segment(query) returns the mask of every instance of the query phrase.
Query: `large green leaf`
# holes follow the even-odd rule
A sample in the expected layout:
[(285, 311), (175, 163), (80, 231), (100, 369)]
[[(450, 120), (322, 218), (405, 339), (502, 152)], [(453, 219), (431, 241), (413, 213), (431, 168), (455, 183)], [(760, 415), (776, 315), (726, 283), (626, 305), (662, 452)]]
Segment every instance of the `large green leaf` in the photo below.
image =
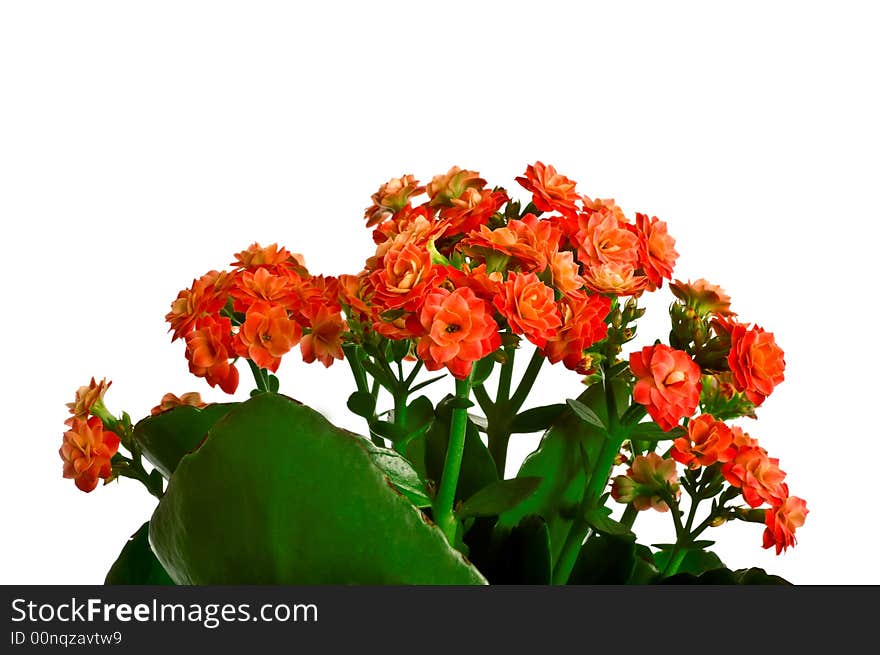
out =
[(501, 529), (495, 531), (490, 568), (488, 576), (492, 584), (526, 584), (549, 585), (551, 580), (550, 542), (549, 535), (545, 522), (540, 516), (526, 516), (517, 526), (509, 530)]
[[(690, 549), (686, 553), (683, 559), (679, 565), (677, 573), (689, 573), (695, 575), (700, 575), (710, 570), (726, 568), (716, 553), (701, 549)], [(670, 550), (662, 550), (654, 554), (654, 560), (659, 570), (663, 571), (664, 567), (668, 564), (672, 551)]]
[(182, 459), (150, 522), (150, 540), (160, 561), (177, 583), (188, 584), (484, 584), (486, 579), (447, 543), (440, 530), (390, 484), (385, 474), (375, 465), (365, 439), (333, 426), (319, 413), (288, 398), (264, 392), (241, 404), (214, 425), (200, 449)]
[(636, 544), (631, 538), (608, 535), (594, 534), (582, 547), (567, 584), (574, 585), (599, 584), (626, 584), (630, 579), (636, 564)]
[(114, 563), (107, 574), (105, 580), (105, 585), (173, 585), (174, 583), (154, 554), (149, 544), (148, 537), (149, 522), (145, 522), (128, 540)]
[(141, 420), (134, 426), (134, 438), (140, 447), (144, 455), (160, 472), (166, 479), (170, 478), (181, 458), (198, 447), (213, 424), (238, 403), (224, 403), (222, 404), (211, 404), (201, 409), (190, 406), (181, 406)]
[(727, 568), (715, 568), (698, 575), (684, 572), (661, 580), (659, 584), (686, 585), (790, 585), (790, 582), (778, 576), (769, 574), (763, 569), (759, 568), (741, 569), (734, 571)]
[[(537, 449), (525, 459), (518, 473), (518, 477), (538, 477), (543, 479), (537, 490), (523, 502), (499, 517), (499, 527), (514, 527), (528, 514), (537, 514), (545, 520), (550, 534), (551, 552), (554, 564), (558, 557), (583, 496), (587, 478), (585, 471), (587, 462), (594, 464), (606, 439), (604, 431), (582, 419), (568, 406), (543, 436)], [(578, 401), (597, 415), (603, 424), (607, 424), (608, 415), (604, 392), (601, 384), (593, 384), (578, 397)]]
[(456, 513), (461, 518), (472, 516), (492, 516), (497, 515), (514, 507), (525, 499), (535, 491), (541, 482), (540, 478), (526, 477), (518, 477), (510, 479), (497, 481), (488, 485), (464, 501)]

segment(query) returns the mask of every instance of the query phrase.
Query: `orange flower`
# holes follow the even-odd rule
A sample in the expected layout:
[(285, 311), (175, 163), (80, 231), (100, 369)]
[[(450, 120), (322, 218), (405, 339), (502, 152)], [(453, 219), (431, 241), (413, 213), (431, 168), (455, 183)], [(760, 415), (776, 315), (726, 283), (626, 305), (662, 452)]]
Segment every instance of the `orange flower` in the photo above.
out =
[(693, 309), (697, 315), (704, 317), (711, 315), (722, 316), (736, 316), (730, 309), (731, 300), (721, 287), (712, 284), (701, 278), (693, 282), (689, 281), (686, 283), (679, 280), (670, 283), (669, 288), (675, 296), (684, 302), (686, 307)]
[(302, 283), (302, 279), (292, 274), (279, 275), (272, 272), (267, 268), (261, 266), (254, 271), (250, 270), (243, 271), (237, 278), (230, 294), (235, 300), (233, 308), (238, 312), (246, 312), (249, 306), (260, 301), (280, 305), (286, 308), (291, 309), (297, 306), (299, 298), (297, 291), (297, 286)]
[(580, 291), (585, 285), (585, 281), (579, 274), (579, 264), (575, 261), (573, 252), (567, 251), (563, 251), (555, 250), (549, 253), (548, 260), (548, 269), (550, 273), (551, 286), (563, 294), (571, 294)]
[(212, 270), (193, 282), (190, 289), (180, 291), (177, 298), (171, 303), (171, 310), (165, 317), (171, 327), (169, 331), (173, 331), (172, 341), (182, 337), (194, 329), (196, 323), (199, 319), (219, 313), (227, 301), (227, 291), (234, 281), (234, 276), (227, 272), (220, 272)]
[(687, 424), (688, 435), (674, 440), (671, 455), (675, 460), (693, 469), (703, 466), (709, 466), (716, 462), (727, 462), (736, 455), (736, 449), (733, 445), (733, 435), (729, 427), (723, 421), (717, 421), (711, 414), (702, 414)]
[(610, 262), (606, 263), (587, 266), (583, 272), (583, 276), (586, 286), (594, 292), (619, 296), (639, 296), (649, 285), (648, 277), (638, 274), (634, 265), (629, 263)]
[(582, 214), (579, 221), (581, 228), (573, 237), (573, 241), (577, 248), (580, 261), (588, 267), (593, 267), (608, 264), (619, 266), (629, 265), (635, 267), (639, 260), (639, 238), (630, 225), (609, 210), (604, 209), (590, 214)]
[(371, 277), (371, 282), (375, 291), (373, 302), (381, 305), (381, 312), (390, 309), (405, 308), (411, 310), (420, 305), (422, 300), (439, 276), (439, 268), (432, 263), (431, 256), (426, 244), (396, 239), (390, 250), (388, 250), (383, 259), (383, 268), (375, 272)]
[(472, 269), (468, 264), (463, 264), (461, 269), (450, 266), (445, 267), (447, 278), (455, 288), (467, 287), (473, 290), (478, 297), (491, 302), (498, 292), (500, 286), (505, 280), (500, 270), (488, 274), (486, 264), (481, 264)]
[(533, 195), (532, 201), (537, 209), (543, 212), (558, 211), (562, 213), (570, 213), (577, 210), (576, 202), (581, 198), (575, 190), (576, 183), (568, 178), (558, 173), (552, 165), (545, 165), (538, 160), (534, 165), (528, 165), (523, 177), (517, 177), (516, 181)]
[(659, 287), (662, 283), (662, 278), (671, 279), (674, 264), (679, 255), (674, 246), (676, 241), (667, 233), (667, 224), (654, 217), (649, 218), (646, 214), (636, 213), (636, 228), (639, 238), (639, 256), (641, 267), (653, 285)]
[(78, 388), (75, 394), (75, 401), (66, 404), (72, 416), (65, 423), (70, 426), (75, 419), (85, 420), (89, 417), (95, 404), (103, 401), (104, 395), (112, 383), (103, 379), (97, 384), (93, 376), (89, 384)]
[(464, 191), (460, 197), (451, 200), (451, 206), (441, 208), (440, 215), (442, 222), (446, 224), (444, 235), (449, 236), (467, 233), (486, 223), (509, 199), (504, 190), (498, 190), (478, 189), (471, 187)]
[(478, 172), (461, 169), (457, 166), (453, 166), (446, 174), (434, 176), (431, 182), (427, 185), (426, 190), (429, 197), (431, 207), (442, 206), (453, 206), (453, 200), (460, 198), (468, 189), (480, 190), (486, 185), (486, 180), (480, 178)]
[(169, 392), (164, 395), (159, 404), (151, 409), (151, 415), (156, 415), (181, 406), (190, 406), (198, 408), (202, 408), (207, 406), (198, 392), (187, 392), (178, 397), (174, 394)]
[(752, 507), (757, 507), (765, 502), (772, 505), (778, 504), (788, 496), (788, 488), (783, 482), (786, 474), (778, 468), (779, 460), (768, 456), (765, 450), (759, 447), (740, 447), (734, 458), (723, 466), (722, 471), (726, 480), (733, 486), (741, 489), (744, 500)]
[(230, 264), (241, 269), (254, 269), (261, 266), (275, 267), (280, 266), (290, 266), (301, 275), (308, 275), (303, 256), (299, 254), (293, 254), (284, 248), (274, 244), (264, 247), (254, 243), (245, 250), (235, 254), (235, 260)]
[(646, 406), (649, 413), (653, 419), (665, 432), (675, 427), (683, 417), (692, 415), (697, 408), (701, 389), (701, 372), (699, 367), (685, 352), (673, 349), (663, 344), (645, 347), (639, 352), (630, 353), (630, 367), (633, 373), (638, 379), (633, 390), (633, 399), (638, 403)]
[(77, 487), (84, 492), (90, 492), (98, 485), (98, 479), (108, 480), (111, 476), (111, 459), (117, 452), (120, 441), (119, 437), (111, 431), (105, 430), (101, 421), (98, 417), (93, 416), (87, 420), (80, 418), (74, 418), (68, 431), (64, 433), (62, 445), (58, 451), (64, 463), (62, 477), (74, 480)]
[(776, 385), (784, 381), (785, 360), (783, 350), (776, 344), (773, 333), (766, 332), (759, 326), (749, 327), (731, 320), (717, 319), (713, 324), (721, 331), (729, 334), (731, 346), (727, 361), (733, 376), (733, 380), (737, 390), (744, 393), (755, 406), (760, 406)]
[(803, 525), (809, 512), (803, 499), (793, 496), (789, 496), (780, 503), (766, 510), (765, 517), (766, 527), (763, 536), (763, 548), (769, 548), (774, 546), (777, 555), (788, 548), (796, 545), (795, 531)]
[(326, 367), (330, 366), (334, 359), (343, 359), (342, 340), (346, 325), (339, 313), (331, 308), (321, 305), (311, 320), (311, 331), (302, 337), (300, 345), (303, 360), (308, 363), (312, 363), (317, 359)]
[(348, 316), (363, 322), (369, 322), (372, 318), (374, 313), (370, 305), (370, 300), (372, 289), (368, 282), (368, 276), (364, 272), (358, 275), (340, 275), (338, 279), (339, 300), (341, 304), (345, 306)]
[(421, 193), (425, 190), (412, 175), (408, 174), (398, 178), (393, 178), (381, 186), (377, 192), (372, 195), (373, 204), (365, 210), (365, 217), (367, 221), (367, 227), (372, 227), (390, 218), (406, 206), (410, 197)]
[(260, 367), (276, 372), (281, 361), (281, 357), (292, 349), (299, 342), (302, 335), (302, 327), (289, 317), (286, 309), (281, 306), (264, 303), (255, 303), (248, 311), (238, 335), (242, 347), (238, 353), (250, 359)]
[(555, 337), (562, 322), (554, 297), (553, 290), (540, 281), (534, 273), (525, 274), (510, 272), (507, 281), (503, 283), (494, 299), (495, 306), (508, 322), (513, 333), (525, 335), (530, 341), (540, 348), (544, 346), (548, 338)]
[(473, 363), (494, 351), (501, 345), (497, 325), (486, 302), (478, 298), (470, 288), (460, 288), (451, 292), (444, 288), (439, 287), (432, 290), (426, 298), (419, 319), (425, 334), (418, 342), (417, 352), (428, 370), (436, 370), (445, 365), (456, 379), (464, 379), (470, 374)]
[(674, 460), (663, 458), (654, 451), (644, 455), (636, 456), (626, 475), (616, 476), (612, 482), (611, 495), (614, 500), (623, 503), (631, 503), (637, 510), (641, 511), (653, 508), (658, 511), (664, 512), (669, 510), (668, 505), (661, 495), (667, 493), (676, 498), (681, 494)]
[(585, 350), (607, 336), (608, 325), (604, 320), (610, 310), (611, 299), (606, 296), (600, 295), (574, 295), (563, 297), (559, 304), (560, 313), (564, 322), (555, 337), (548, 339), (543, 349), (543, 354), (552, 364), (562, 361), (567, 368), (586, 375), (592, 367), (591, 359), (585, 356)]
[(534, 214), (528, 214), (520, 220), (510, 220), (506, 226), (492, 230), (483, 224), (478, 231), (473, 232), (461, 242), (463, 252), (473, 257), (484, 257), (490, 272), (501, 270), (504, 266), (493, 265), (495, 259), (502, 259), (505, 254), (525, 271), (541, 272), (547, 267), (547, 253), (557, 250), (561, 234), (551, 221), (538, 219)]
[(202, 320), (196, 330), (186, 335), (186, 356), (189, 362), (189, 371), (199, 377), (204, 377), (211, 386), (220, 386), (223, 391), (230, 394), (235, 392), (239, 381), (238, 370), (229, 361), (233, 353), (230, 319), (224, 317), (219, 319), (211, 318)]

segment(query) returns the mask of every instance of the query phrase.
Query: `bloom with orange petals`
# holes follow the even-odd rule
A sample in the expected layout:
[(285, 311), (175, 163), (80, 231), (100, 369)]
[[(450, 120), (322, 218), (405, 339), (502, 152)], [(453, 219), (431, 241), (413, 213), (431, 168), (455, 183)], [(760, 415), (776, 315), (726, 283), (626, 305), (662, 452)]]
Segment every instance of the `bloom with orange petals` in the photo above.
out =
[(759, 406), (778, 384), (784, 380), (785, 361), (782, 349), (776, 344), (773, 333), (767, 332), (758, 326), (749, 328), (745, 325), (728, 320), (718, 320), (714, 324), (730, 335), (730, 351), (727, 361), (733, 376), (734, 383), (737, 390), (744, 393), (755, 406)]
[(205, 319), (198, 324), (198, 329), (186, 335), (186, 357), (189, 362), (189, 369), (192, 374), (205, 378), (210, 386), (219, 386), (226, 393), (235, 393), (239, 379), (238, 370), (229, 360), (234, 355), (231, 331), (231, 322), (227, 317), (216, 319)]
[(775, 551), (777, 555), (788, 548), (796, 545), (795, 531), (805, 523), (806, 517), (809, 512), (803, 499), (789, 495), (781, 503), (766, 510), (765, 517), (765, 523), (766, 527), (763, 536), (763, 548), (775, 547)]
[(159, 404), (151, 409), (151, 415), (156, 415), (181, 406), (189, 406), (197, 408), (202, 408), (207, 406), (198, 392), (188, 392), (183, 394), (179, 397), (174, 394), (169, 392), (164, 395)]
[(665, 431), (669, 431), (678, 424), (682, 418), (693, 414), (698, 405), (701, 388), (701, 372), (699, 367), (686, 352), (673, 349), (663, 344), (645, 347), (641, 350), (630, 354), (630, 367), (633, 373), (638, 379), (633, 390), (633, 399), (638, 403), (646, 406), (648, 412), (656, 423)]
[(649, 287), (650, 283), (646, 276), (638, 274), (634, 265), (630, 263), (611, 262), (585, 266), (583, 277), (587, 288), (595, 292), (619, 296), (638, 296)]
[(636, 228), (639, 238), (639, 257), (642, 269), (653, 285), (659, 287), (662, 283), (662, 278), (671, 279), (674, 264), (680, 254), (674, 249), (675, 241), (668, 233), (666, 223), (654, 217), (649, 218), (646, 214), (636, 213)]
[(233, 307), (235, 311), (246, 312), (249, 306), (255, 302), (263, 302), (279, 305), (291, 309), (297, 306), (299, 298), (297, 287), (303, 280), (294, 274), (277, 274), (262, 266), (254, 270), (245, 270), (237, 278), (234, 287), (230, 290), (230, 294), (235, 300)]
[(373, 204), (365, 210), (365, 217), (367, 221), (367, 227), (372, 227), (390, 218), (406, 206), (410, 197), (421, 193), (425, 190), (412, 175), (408, 174), (398, 178), (393, 178), (381, 186), (377, 192), (372, 195)]
[(73, 416), (66, 421), (67, 425), (71, 425), (74, 419), (87, 419), (96, 403), (101, 402), (106, 392), (112, 384), (104, 379), (97, 383), (93, 376), (89, 384), (79, 387), (75, 394), (75, 401), (66, 404)]
[(526, 274), (510, 272), (507, 281), (500, 285), (499, 292), (494, 299), (495, 306), (505, 318), (514, 334), (523, 334), (539, 348), (544, 346), (548, 338), (555, 337), (562, 322), (554, 297), (554, 291), (547, 286), (533, 273)]
[(500, 286), (504, 281), (504, 276), (499, 270), (488, 274), (486, 263), (472, 268), (466, 262), (460, 269), (450, 266), (445, 267), (446, 276), (455, 288), (467, 287), (473, 290), (478, 297), (491, 302), (498, 292)]
[(345, 322), (339, 312), (325, 306), (320, 306), (312, 318), (310, 332), (301, 338), (300, 347), (303, 359), (307, 364), (318, 360), (326, 367), (330, 366), (334, 359), (343, 360), (342, 338), (346, 328)]
[(299, 254), (293, 254), (284, 248), (274, 244), (264, 247), (255, 242), (245, 250), (235, 254), (235, 260), (230, 264), (242, 269), (254, 269), (261, 266), (268, 266), (272, 267), (285, 265), (289, 265), (296, 269), (301, 275), (307, 275), (303, 256)]
[(675, 296), (684, 302), (686, 307), (693, 309), (696, 314), (703, 317), (707, 317), (711, 315), (731, 317), (736, 315), (730, 309), (731, 300), (721, 287), (710, 283), (706, 279), (701, 278), (695, 281), (683, 282), (679, 280), (670, 283), (669, 288)]
[(247, 357), (260, 367), (276, 372), (282, 356), (288, 352), (299, 342), (302, 335), (302, 327), (289, 317), (286, 309), (282, 306), (257, 303), (249, 309), (238, 335), (241, 345), (240, 354)]
[(605, 319), (610, 310), (611, 300), (607, 296), (599, 295), (581, 296), (564, 296), (559, 305), (563, 323), (555, 337), (548, 339), (542, 350), (544, 355), (552, 364), (562, 361), (567, 368), (586, 375), (592, 367), (591, 358), (585, 357), (585, 350), (607, 336), (608, 326)]
[(632, 464), (628, 469), (626, 475), (617, 476), (612, 480), (611, 497), (618, 502), (631, 503), (639, 511), (653, 509), (663, 512), (668, 511), (669, 507), (662, 496), (668, 493), (674, 497), (681, 495), (675, 463), (673, 459), (665, 459), (655, 452), (650, 452), (646, 455), (639, 455), (635, 457)]
[(431, 182), (427, 185), (426, 190), (429, 197), (431, 207), (442, 206), (452, 206), (455, 199), (459, 199), (469, 189), (481, 190), (486, 185), (486, 180), (480, 178), (478, 172), (462, 169), (454, 165), (446, 174), (434, 176)]
[(93, 416), (87, 420), (79, 418), (74, 418), (68, 431), (64, 432), (63, 441), (59, 453), (64, 463), (62, 477), (74, 480), (77, 487), (84, 492), (90, 492), (96, 488), (99, 479), (108, 480), (111, 476), (111, 459), (117, 452), (120, 440), (116, 434), (104, 428), (103, 424), (98, 417)]
[(733, 458), (736, 453), (736, 449), (733, 445), (733, 435), (730, 428), (723, 421), (717, 421), (711, 414), (702, 414), (695, 419), (689, 422), (687, 428), (689, 434), (674, 440), (670, 455), (677, 461), (693, 469), (703, 466), (709, 466), (717, 462), (726, 462)]
[(576, 202), (581, 199), (575, 189), (576, 183), (563, 175), (559, 174), (552, 165), (545, 165), (539, 161), (532, 165), (528, 165), (523, 177), (517, 177), (516, 181), (533, 195), (532, 201), (537, 209), (543, 212), (557, 211), (563, 213), (569, 213), (577, 210)]
[(216, 314), (224, 307), (227, 301), (227, 293), (234, 280), (234, 276), (225, 271), (221, 272), (212, 270), (193, 282), (191, 288), (179, 292), (178, 296), (171, 304), (171, 310), (166, 315), (166, 320), (170, 325), (170, 331), (173, 331), (172, 341), (179, 339), (194, 329), (197, 322), (204, 317)]
[[(510, 220), (507, 225), (493, 230), (484, 225), (479, 230), (473, 232), (461, 242), (463, 252), (469, 256), (483, 258), (489, 264), (505, 255), (525, 271), (541, 272), (546, 268), (548, 253), (553, 252), (558, 248), (561, 234), (551, 221), (538, 219), (534, 214), (528, 214), (521, 219)], [(489, 269), (493, 272), (502, 268), (496, 265), (489, 265)]]
[(572, 239), (577, 248), (580, 261), (587, 267), (593, 267), (605, 264), (611, 264), (619, 266), (628, 265), (637, 266), (639, 258), (639, 238), (630, 225), (610, 211), (604, 209), (593, 213), (581, 215), (579, 221), (581, 228)]
[(464, 379), (470, 374), (473, 363), (496, 350), (500, 345), (498, 326), (493, 318), (489, 305), (468, 288), (460, 288), (451, 292), (444, 288), (439, 287), (432, 290), (426, 298), (419, 319), (425, 334), (418, 342), (417, 352), (428, 370), (436, 370), (445, 365), (456, 379)]
[(770, 458), (764, 449), (759, 447), (746, 447), (739, 449), (734, 458), (722, 466), (722, 472), (726, 480), (733, 486), (741, 489), (744, 500), (752, 507), (757, 507), (766, 502), (771, 505), (780, 504), (788, 495), (788, 487), (783, 481), (787, 474), (779, 469), (779, 460), (775, 458)]
[(556, 250), (549, 253), (548, 258), (548, 270), (550, 274), (550, 278), (551, 286), (563, 294), (573, 294), (579, 292), (585, 285), (585, 281), (579, 274), (579, 266), (571, 251), (562, 251)]
[(440, 267), (434, 265), (426, 243), (396, 240), (382, 260), (383, 268), (375, 272), (371, 277), (375, 295), (372, 301), (381, 306), (381, 310), (404, 308), (411, 310), (420, 305), (424, 297), (440, 275)]
[(440, 208), (440, 219), (446, 224), (445, 236), (453, 236), (459, 234), (465, 234), (485, 224), (509, 199), (506, 193), (502, 190), (477, 189), (472, 187), (465, 190), (460, 197), (451, 200), (451, 206)]

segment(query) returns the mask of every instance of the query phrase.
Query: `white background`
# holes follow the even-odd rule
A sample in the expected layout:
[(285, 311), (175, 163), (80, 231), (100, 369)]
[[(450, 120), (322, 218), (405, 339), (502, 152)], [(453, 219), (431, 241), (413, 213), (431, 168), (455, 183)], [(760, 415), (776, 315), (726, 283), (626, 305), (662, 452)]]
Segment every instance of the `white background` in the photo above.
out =
[[(786, 352), (786, 378), (748, 428), (782, 464), (793, 494), (807, 498), (810, 514), (796, 548), (779, 557), (760, 548), (761, 526), (739, 524), (714, 531), (717, 552), (731, 567), (761, 566), (801, 584), (878, 583), (876, 506), (877, 386), (876, 301), (878, 148), (877, 22), (865, 3), (741, 2), (724, 9), (713, 3), (616, 3), (611, 7), (545, 2), (322, 3), (128, 2), (4, 2), (0, 11), (0, 221), (3, 273), (2, 466), (0, 504), (0, 583), (99, 583), (128, 535), (149, 517), (154, 502), (139, 485), (128, 480), (84, 495), (62, 477), (58, 450), (72, 392), (92, 376), (112, 379), (107, 406), (142, 418), (166, 391), (200, 390), (208, 400), (224, 400), (223, 394), (188, 374), (181, 343), (170, 344), (164, 317), (176, 292), (254, 241), (279, 243), (304, 254), (313, 273), (357, 273), (372, 247), (361, 219), (371, 193), (389, 177), (411, 172), (424, 181), (458, 163), (528, 200), (512, 179), (537, 159), (554, 165), (590, 196), (613, 197), (631, 215), (640, 210), (667, 220), (680, 254), (677, 277), (705, 277), (729, 291), (740, 318), (770, 329)], [(352, 386), (346, 366), (305, 366), (294, 354), (281, 365), (282, 391), (315, 406), (341, 425), (363, 429), (343, 405)], [(579, 377), (560, 368), (544, 370), (533, 402), (557, 402), (578, 392)], [(639, 343), (666, 338), (667, 289), (652, 296)], [(669, 517), (639, 518), (647, 542), (669, 539)], [(535, 445), (533, 436), (516, 441), (513, 465)]]

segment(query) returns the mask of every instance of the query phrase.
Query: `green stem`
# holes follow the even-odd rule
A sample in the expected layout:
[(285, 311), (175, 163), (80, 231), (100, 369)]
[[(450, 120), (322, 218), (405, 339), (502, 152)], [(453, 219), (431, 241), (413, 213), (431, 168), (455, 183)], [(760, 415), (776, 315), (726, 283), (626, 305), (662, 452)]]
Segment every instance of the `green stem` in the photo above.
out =
[(635, 521), (638, 516), (639, 512), (634, 505), (628, 504), (624, 511), (620, 521), (620, 523), (627, 527), (631, 529)]
[(504, 479), (505, 473), (507, 452), (511, 434), (507, 429), (498, 429), (498, 421), (490, 421), (487, 433), (488, 449), (495, 463), (496, 469), (499, 479)]
[(487, 419), (491, 422), (491, 414), (493, 414), (494, 404), (490, 398), (487, 391), (483, 385), (478, 385), (473, 388), (474, 395), (479, 405)]
[(508, 406), (509, 413), (512, 415), (519, 411), (532, 388), (543, 363), (544, 358), (539, 349), (536, 348), (524, 374)]
[(265, 371), (256, 364), (251, 359), (247, 359), (248, 364), (254, 377), (258, 391), (266, 392), (269, 390), (267, 378), (265, 376)]
[(449, 438), (444, 466), (439, 488), (434, 503), (434, 520), (446, 537), (450, 544), (455, 544), (456, 520), (453, 510), (455, 496), (464, 449), (467, 425), (467, 409), (465, 405), (469, 398), (470, 392), (470, 376), (463, 380), (456, 380), (455, 387), (455, 399), (462, 401), (462, 406), (453, 408), (451, 417)]
[(509, 346), (504, 346), (505, 359), (501, 366), (497, 391), (496, 396), (496, 404), (502, 406), (506, 404), (510, 397), (512, 378), (516, 351), (515, 347)]
[(562, 549), (554, 571), (552, 581), (554, 585), (566, 585), (576, 562), (584, 541), (591, 531), (591, 529), (579, 515), (572, 525)]

